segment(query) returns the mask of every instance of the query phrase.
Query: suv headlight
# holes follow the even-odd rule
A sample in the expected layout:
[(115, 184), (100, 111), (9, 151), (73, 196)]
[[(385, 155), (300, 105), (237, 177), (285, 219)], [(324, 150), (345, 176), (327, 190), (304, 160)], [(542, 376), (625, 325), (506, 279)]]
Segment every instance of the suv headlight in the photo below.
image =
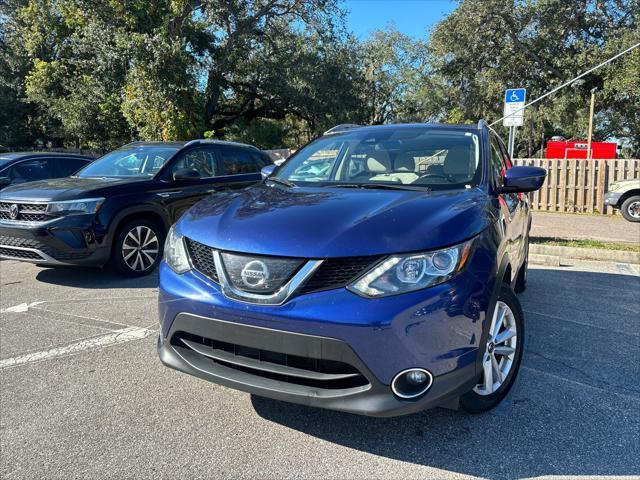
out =
[(613, 183), (609, 185), (607, 191), (616, 191), (619, 187), (620, 189), (620, 184), (614, 183)]
[(191, 269), (190, 265), (185, 247), (183, 236), (176, 231), (175, 226), (172, 226), (169, 231), (165, 242), (164, 251), (164, 259), (168, 266), (177, 273), (181, 274)]
[(106, 198), (88, 198), (86, 199), (82, 199), (66, 201), (54, 202), (48, 203), (46, 212), (52, 214), (64, 214), (68, 215), (77, 214), (89, 214), (96, 213), (102, 205), (105, 199)]
[(448, 280), (457, 274), (464, 266), (470, 254), (473, 242), (472, 240), (459, 245), (440, 250), (414, 254), (390, 256), (346, 288), (362, 296), (373, 298), (399, 294), (410, 292), (439, 284)]

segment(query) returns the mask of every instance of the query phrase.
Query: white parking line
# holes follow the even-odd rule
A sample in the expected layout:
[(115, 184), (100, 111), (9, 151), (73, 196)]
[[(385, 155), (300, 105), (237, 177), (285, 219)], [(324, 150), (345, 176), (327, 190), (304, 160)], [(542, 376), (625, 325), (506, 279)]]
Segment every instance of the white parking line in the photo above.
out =
[(10, 312), (17, 313), (22, 313), (27, 312), (30, 308), (40, 304), (46, 303), (43, 301), (37, 301), (39, 302), (25, 303), (24, 303), (10, 307), (0, 310), (0, 313)]
[(33, 352), (6, 359), (0, 360), (0, 369), (17, 366), (63, 356), (79, 353), (84, 351), (98, 348), (102, 348), (118, 344), (145, 338), (156, 332), (147, 328), (135, 327), (128, 327), (119, 330), (115, 330), (110, 333), (75, 342), (62, 347), (58, 347), (47, 350)]

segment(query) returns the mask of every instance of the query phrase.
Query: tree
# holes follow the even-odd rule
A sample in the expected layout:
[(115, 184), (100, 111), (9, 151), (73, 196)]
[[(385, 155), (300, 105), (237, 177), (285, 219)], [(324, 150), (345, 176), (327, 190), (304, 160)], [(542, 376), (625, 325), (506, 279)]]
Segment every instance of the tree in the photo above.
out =
[(419, 84), (419, 80), (427, 74), (428, 63), (427, 48), (424, 42), (415, 40), (408, 36), (402, 34), (393, 27), (387, 29), (375, 31), (361, 46), (361, 69), (364, 75), (365, 84), (363, 94), (363, 100), (368, 110), (368, 123), (375, 124), (382, 124), (401, 119), (411, 119), (415, 117), (417, 112), (415, 106), (416, 88)]
[[(433, 97), (424, 102), (429, 109), (424, 115), (450, 121), (476, 121), (480, 118), (491, 120), (501, 117), (503, 91), (510, 87), (527, 87), (529, 99), (537, 97), (633, 43), (638, 41), (638, 15), (640, 4), (637, 0), (580, 0), (572, 2), (561, 0), (515, 0), (507, 5), (502, 0), (463, 0), (455, 11), (437, 26), (430, 39), (430, 50), (435, 78), (424, 79), (429, 86), (422, 92)], [(542, 133), (584, 137), (588, 120), (589, 89), (594, 84), (602, 83), (604, 93), (600, 95), (596, 134), (600, 138), (623, 135), (635, 135), (635, 145), (640, 148), (640, 130), (632, 131), (637, 123), (637, 113), (640, 109), (640, 91), (635, 84), (639, 75), (637, 52), (595, 73), (584, 86), (563, 90), (526, 113), (526, 126), (519, 130), (517, 149), (521, 154), (532, 155), (539, 146)]]

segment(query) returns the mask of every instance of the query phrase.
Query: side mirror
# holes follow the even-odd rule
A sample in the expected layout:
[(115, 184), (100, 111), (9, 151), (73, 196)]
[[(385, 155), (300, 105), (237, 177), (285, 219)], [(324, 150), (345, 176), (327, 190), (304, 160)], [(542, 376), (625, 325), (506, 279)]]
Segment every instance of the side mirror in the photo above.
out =
[(262, 179), (266, 179), (268, 177), (273, 173), (276, 168), (276, 167), (275, 163), (274, 165), (269, 165), (262, 168), (261, 171)]
[(177, 181), (180, 180), (196, 180), (202, 177), (199, 172), (193, 169), (187, 168), (181, 168), (174, 172), (173, 179)]
[(11, 184), (11, 179), (8, 177), (0, 177), (0, 188), (3, 188)]
[(505, 173), (503, 186), (498, 189), (499, 193), (516, 193), (536, 191), (542, 186), (545, 180), (547, 173), (545, 169), (539, 167), (525, 166), (514, 166), (509, 169)]

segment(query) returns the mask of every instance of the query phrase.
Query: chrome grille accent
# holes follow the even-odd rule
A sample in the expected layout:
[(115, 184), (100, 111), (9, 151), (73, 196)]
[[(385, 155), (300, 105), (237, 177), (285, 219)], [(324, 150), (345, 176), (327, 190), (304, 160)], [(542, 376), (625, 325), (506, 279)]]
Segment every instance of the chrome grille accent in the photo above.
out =
[[(43, 203), (31, 203), (9, 202), (4, 201), (0, 203), (0, 219), (9, 221), (38, 222), (48, 220), (50, 217), (46, 215), (47, 204)], [(10, 210), (12, 205), (18, 205), (19, 213), (17, 218), (11, 218)]]

